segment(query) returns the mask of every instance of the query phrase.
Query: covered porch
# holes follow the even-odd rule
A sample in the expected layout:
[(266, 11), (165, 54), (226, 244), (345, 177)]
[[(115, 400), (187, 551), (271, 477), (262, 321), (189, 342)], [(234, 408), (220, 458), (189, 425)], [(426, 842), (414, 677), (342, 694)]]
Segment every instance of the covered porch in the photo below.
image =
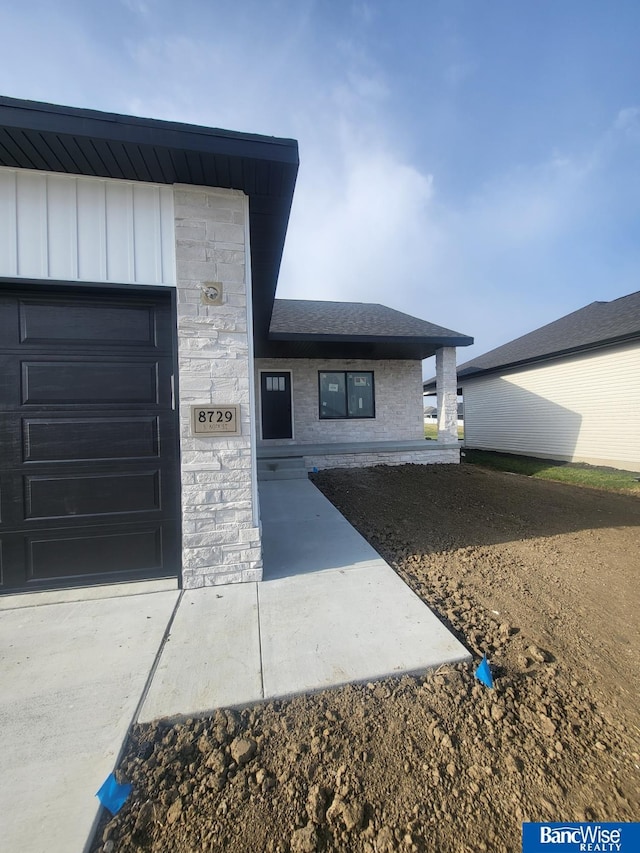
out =
[[(258, 477), (267, 479), (303, 477), (315, 469), (378, 465), (453, 463), (460, 461), (457, 434), (456, 347), (472, 344), (472, 338), (380, 305), (289, 300), (275, 300), (268, 338), (256, 341), (255, 373)], [(425, 441), (422, 394), (422, 360), (435, 355), (439, 381), (438, 441)]]

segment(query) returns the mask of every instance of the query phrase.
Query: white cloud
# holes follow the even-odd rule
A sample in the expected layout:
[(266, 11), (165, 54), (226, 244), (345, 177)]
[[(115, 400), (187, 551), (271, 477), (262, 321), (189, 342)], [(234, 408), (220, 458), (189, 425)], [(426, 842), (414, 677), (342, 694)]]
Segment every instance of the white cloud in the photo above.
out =
[(614, 125), (615, 129), (625, 132), (630, 132), (637, 135), (640, 130), (640, 107), (634, 105), (633, 107), (625, 108), (619, 111)]
[[(383, 129), (372, 122), (363, 128), (343, 118), (335, 139), (322, 138), (302, 146), (302, 165), (281, 277), (280, 295), (380, 301), (471, 334), (483, 301), (493, 298), (511, 271), (514, 298), (519, 292), (522, 279), (540, 270), (540, 265), (524, 258), (533, 254), (544, 262), (590, 209), (586, 191), (593, 164), (555, 155), (547, 163), (524, 167), (485, 183), (477, 194), (451, 202), (437, 195), (437, 177), (404, 160), (385, 139)], [(509, 293), (501, 297), (508, 303)]]
[(139, 16), (144, 17), (150, 14), (151, 8), (150, 3), (146, 0), (119, 0), (125, 9)]
[(353, 0), (351, 7), (352, 15), (358, 20), (367, 25), (371, 24), (374, 20), (376, 15), (374, 8), (371, 3), (367, 2), (364, 0)]
[(322, 299), (349, 299), (355, 301), (379, 301), (397, 305), (403, 289), (406, 295), (421, 284), (437, 239), (437, 230), (429, 221), (433, 192), (432, 178), (398, 159), (382, 147), (362, 147), (351, 135), (348, 129), (343, 129), (340, 145), (331, 149), (334, 162), (312, 164), (300, 177), (283, 265), (279, 294)]

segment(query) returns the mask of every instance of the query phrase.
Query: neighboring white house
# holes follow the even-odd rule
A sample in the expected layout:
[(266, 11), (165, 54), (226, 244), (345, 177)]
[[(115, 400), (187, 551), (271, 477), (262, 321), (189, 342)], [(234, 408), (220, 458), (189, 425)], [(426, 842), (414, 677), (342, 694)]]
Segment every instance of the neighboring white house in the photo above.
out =
[[(263, 576), (257, 458), (271, 471), (294, 459), (301, 468), (404, 462), (458, 462), (455, 422), (455, 350), (473, 339), (378, 305), (274, 300), (298, 167), (296, 141), (4, 98), (0, 100), (0, 592), (177, 576), (185, 588), (259, 579)], [(421, 360), (434, 354), (442, 378), (443, 441), (424, 442), (422, 421)]]
[[(423, 410), (424, 420), (425, 423), (429, 423), (437, 421), (437, 409), (435, 406), (425, 405)], [(461, 401), (457, 405), (457, 426), (464, 426), (463, 405)]]
[[(458, 367), (458, 389), (464, 398), (465, 447), (498, 451), (640, 471), (640, 291), (609, 302), (596, 302), (468, 362)], [(436, 383), (435, 378), (424, 384), (426, 393), (433, 393)]]

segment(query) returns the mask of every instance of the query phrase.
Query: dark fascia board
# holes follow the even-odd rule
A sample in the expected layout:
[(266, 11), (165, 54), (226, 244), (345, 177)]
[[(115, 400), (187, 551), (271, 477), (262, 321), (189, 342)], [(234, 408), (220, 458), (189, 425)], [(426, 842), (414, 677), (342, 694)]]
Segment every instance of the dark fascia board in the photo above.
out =
[(295, 340), (271, 339), (267, 341), (257, 341), (255, 355), (259, 358), (319, 358), (323, 359), (420, 360), (433, 356), (443, 344), (438, 341), (427, 341), (423, 338), (419, 339), (373, 337), (364, 338), (346, 337), (339, 339), (335, 337), (319, 340), (320, 336), (302, 336)]
[(3, 154), (2, 134), (18, 135), (22, 144), (5, 150), (0, 164), (12, 167), (157, 183), (176, 183), (217, 186), (244, 191), (249, 198), (249, 223), (252, 255), (253, 313), (254, 337), (267, 337), (299, 164), (297, 141), (293, 140), (62, 106), (0, 96), (0, 154)]
[(295, 140), (168, 121), (130, 116), (0, 96), (0, 123), (8, 127), (15, 127), (26, 131), (51, 132), (67, 136), (91, 138), (208, 153), (215, 147), (215, 153), (236, 157), (266, 160), (298, 165), (298, 148)]
[(533, 358), (510, 362), (488, 368), (474, 370), (473, 368), (465, 369), (458, 371), (458, 381), (493, 374), (501, 373), (548, 362), (573, 355), (604, 349), (620, 344), (640, 339), (640, 334), (635, 334), (616, 337), (578, 347), (569, 348)]
[(392, 360), (422, 360), (435, 354), (435, 350), (427, 350), (423, 347), (409, 346), (384, 346), (378, 343), (365, 344), (343, 343), (334, 343), (272, 342), (265, 346), (256, 347), (256, 358), (286, 359), (352, 360), (356, 359), (377, 361)]
[(371, 343), (395, 345), (423, 345), (436, 348), (448, 346), (456, 347), (461, 346), (470, 346), (473, 342), (473, 338), (465, 336), (446, 337), (398, 336), (372, 335), (339, 335), (323, 334), (279, 333), (270, 333), (269, 341), (285, 341), (347, 343)]

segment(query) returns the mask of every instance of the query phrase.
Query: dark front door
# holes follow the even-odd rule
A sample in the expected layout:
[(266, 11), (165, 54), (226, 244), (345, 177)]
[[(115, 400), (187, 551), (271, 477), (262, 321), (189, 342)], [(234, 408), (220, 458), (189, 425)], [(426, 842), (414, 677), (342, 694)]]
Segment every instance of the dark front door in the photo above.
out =
[(292, 439), (291, 374), (287, 372), (262, 372), (261, 377), (262, 433), (263, 439)]
[(176, 421), (172, 398), (172, 309), (168, 296), (118, 292), (38, 290), (26, 288), (0, 292), (0, 591), (29, 590), (178, 575), (179, 551)]

